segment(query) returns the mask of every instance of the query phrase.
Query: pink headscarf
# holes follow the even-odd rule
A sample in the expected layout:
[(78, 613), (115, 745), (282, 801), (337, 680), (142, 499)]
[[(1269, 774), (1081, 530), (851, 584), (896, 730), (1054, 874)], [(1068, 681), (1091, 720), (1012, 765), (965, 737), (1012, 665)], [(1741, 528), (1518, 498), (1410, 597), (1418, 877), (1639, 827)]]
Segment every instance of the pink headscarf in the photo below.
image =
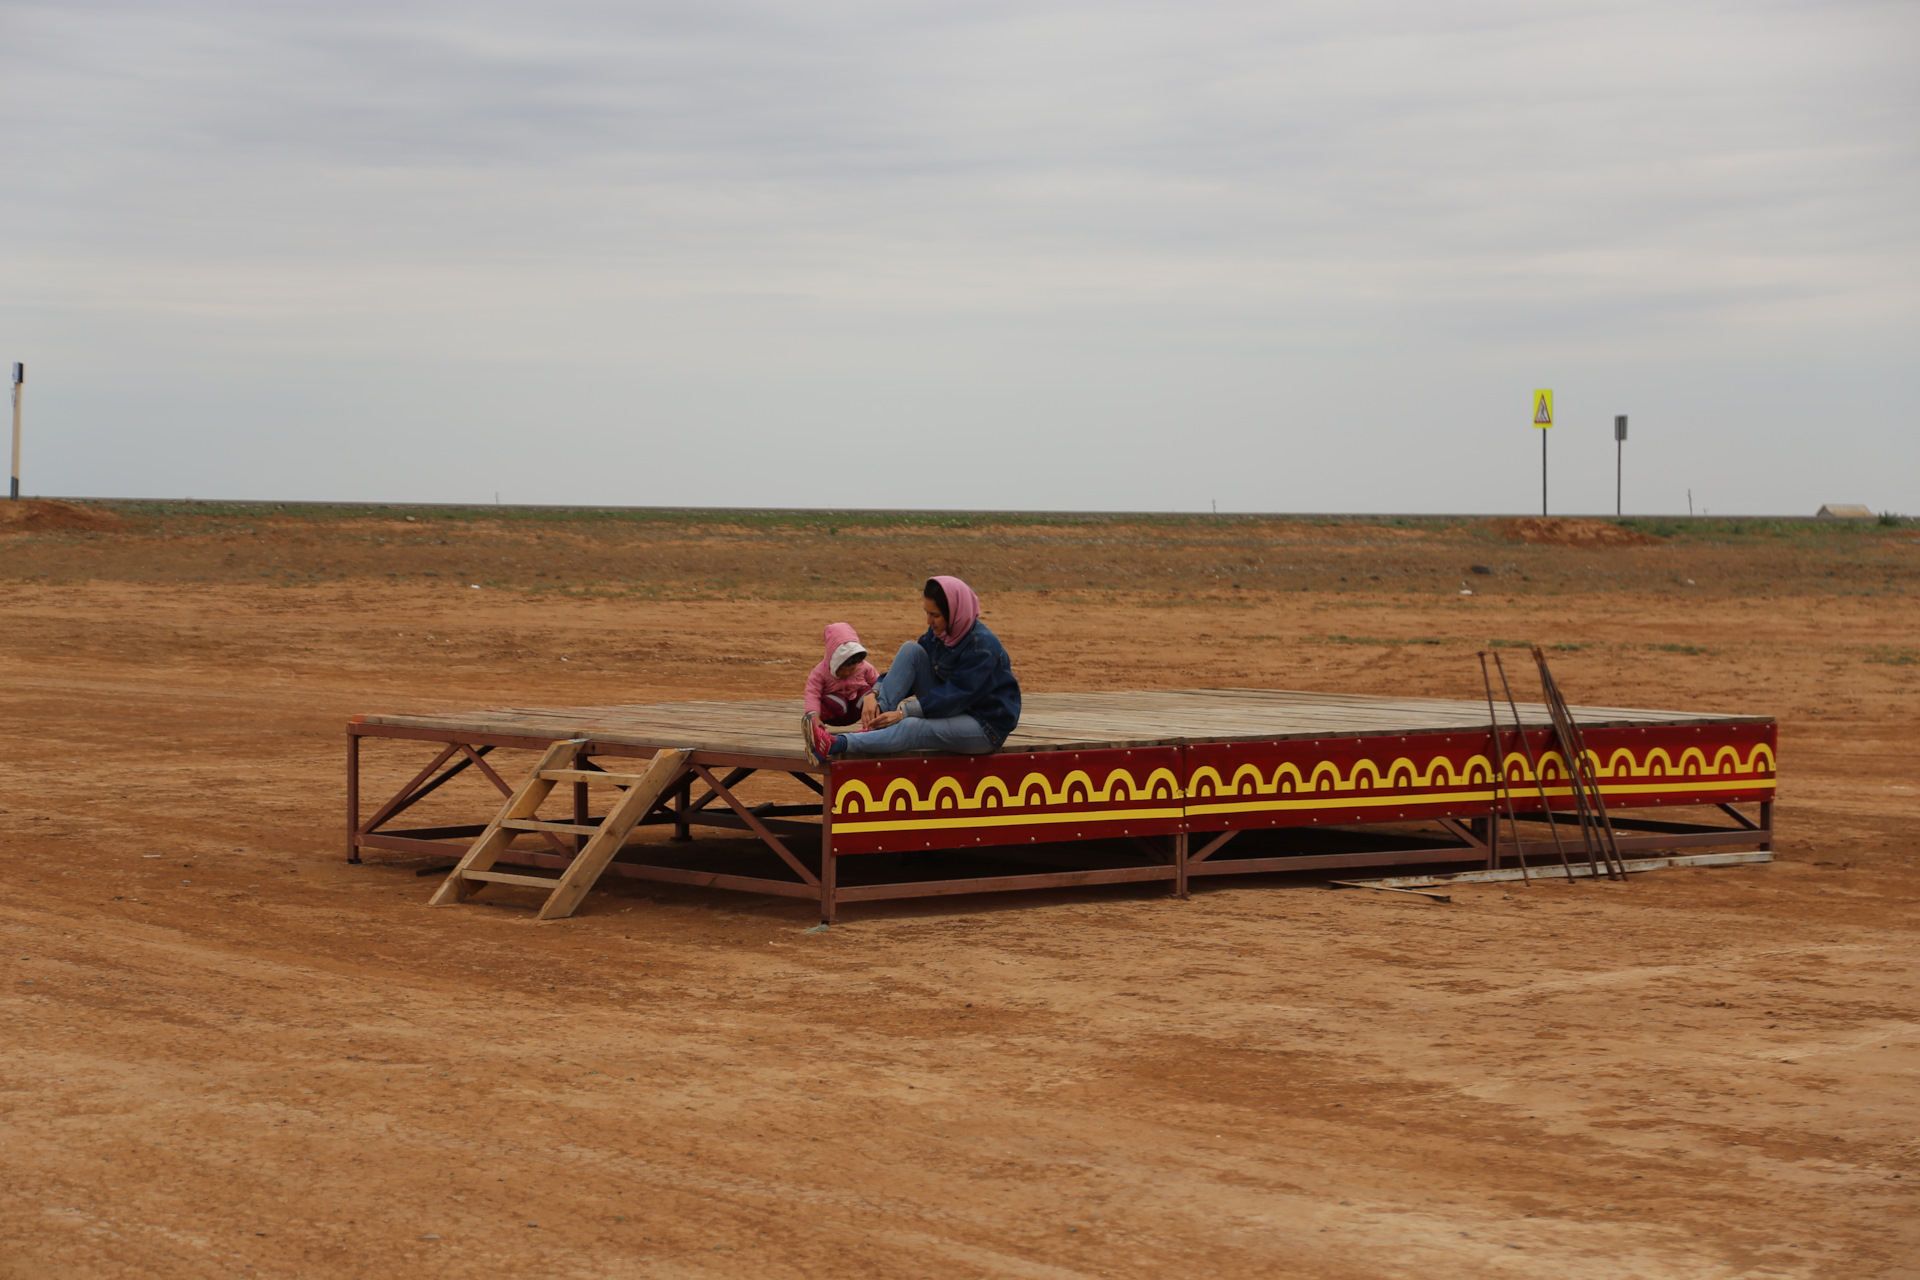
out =
[(955, 577), (938, 575), (929, 579), (930, 583), (938, 584), (945, 597), (947, 612), (947, 629), (942, 638), (944, 644), (950, 647), (955, 645), (965, 636), (979, 616), (979, 600), (974, 591), (963, 581)]

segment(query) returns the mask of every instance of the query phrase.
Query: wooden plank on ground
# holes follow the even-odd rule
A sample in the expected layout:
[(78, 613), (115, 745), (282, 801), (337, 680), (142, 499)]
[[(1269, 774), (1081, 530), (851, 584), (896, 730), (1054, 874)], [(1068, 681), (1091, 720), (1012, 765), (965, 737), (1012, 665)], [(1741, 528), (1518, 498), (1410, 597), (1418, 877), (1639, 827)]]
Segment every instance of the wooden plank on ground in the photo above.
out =
[(494, 871), (472, 871), (463, 872), (465, 879), (494, 883), (541, 888), (551, 890), (558, 882), (558, 877), (542, 877)]

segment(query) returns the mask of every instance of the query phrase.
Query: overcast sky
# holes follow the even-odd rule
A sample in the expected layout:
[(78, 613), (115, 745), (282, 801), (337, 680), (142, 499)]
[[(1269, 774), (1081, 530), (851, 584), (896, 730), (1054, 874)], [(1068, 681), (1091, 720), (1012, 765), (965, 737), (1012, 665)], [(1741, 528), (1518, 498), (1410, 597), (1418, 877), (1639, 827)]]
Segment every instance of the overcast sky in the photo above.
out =
[(25, 491), (69, 495), (815, 506), (1273, 511), (1537, 511), (1540, 434), (1528, 425), (1531, 390), (1556, 389), (1551, 478), (1556, 512), (1613, 510), (1613, 414), (1630, 413), (1625, 509), (1801, 513), (1836, 500), (1920, 513), (1920, 4), (1908, 3), (952, 3), (432, 3), (0, 0), (0, 359), (27, 361)]

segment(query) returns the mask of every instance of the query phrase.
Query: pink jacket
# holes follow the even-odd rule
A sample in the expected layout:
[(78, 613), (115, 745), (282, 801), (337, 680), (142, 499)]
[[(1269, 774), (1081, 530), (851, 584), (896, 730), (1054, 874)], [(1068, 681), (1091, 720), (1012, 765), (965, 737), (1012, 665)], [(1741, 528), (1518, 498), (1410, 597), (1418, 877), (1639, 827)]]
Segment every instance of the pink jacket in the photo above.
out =
[(817, 713), (822, 711), (821, 697), (825, 694), (836, 694), (850, 703), (858, 701), (878, 683), (879, 672), (870, 662), (862, 661), (850, 678), (843, 679), (834, 674), (833, 659), (836, 651), (846, 644), (860, 644), (857, 634), (851, 624), (836, 622), (826, 626), (823, 633), (824, 658), (808, 675), (805, 693), (805, 709)]

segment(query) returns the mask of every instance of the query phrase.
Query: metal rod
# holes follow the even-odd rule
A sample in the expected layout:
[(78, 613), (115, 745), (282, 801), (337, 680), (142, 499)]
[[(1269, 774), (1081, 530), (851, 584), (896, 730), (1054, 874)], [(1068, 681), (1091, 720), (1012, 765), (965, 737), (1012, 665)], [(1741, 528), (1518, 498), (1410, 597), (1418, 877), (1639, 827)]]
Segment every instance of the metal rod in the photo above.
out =
[(1591, 867), (1596, 857), (1606, 864), (1608, 878), (1626, 881), (1625, 872), (1617, 864), (1617, 854), (1609, 848), (1613, 840), (1611, 829), (1604, 826), (1604, 808), (1598, 792), (1598, 783), (1585, 752), (1584, 741), (1554, 680), (1541, 646), (1533, 644), (1532, 653), (1541, 676), (1542, 686), (1567, 768)]
[[(1488, 705), (1492, 732), (1494, 757), (1493, 762), (1495, 794), (1491, 823), (1489, 869), (1498, 868), (1498, 832), (1500, 817), (1500, 799), (1504, 790), (1511, 831), (1517, 848), (1521, 842), (1511, 789), (1506, 784), (1505, 754), (1492, 693), (1486, 651), (1480, 651), (1478, 655), (1483, 677), (1483, 688)], [(1529, 883), (1524, 854), (1519, 854), (1519, 861), (1523, 882)], [(1517, 724), (1515, 728), (1524, 735), (1524, 727)]]
[[(1552, 810), (1542, 777), (1508, 680), (1501, 657), (1497, 651), (1493, 655), (1496, 669), (1501, 676), (1505, 695), (1519, 731), (1519, 736), (1529, 769), (1535, 781), (1543, 812), (1551, 816)], [(1557, 825), (1549, 823), (1555, 849), (1570, 880), (1573, 874), (1566, 851), (1560, 839)]]
[[(1543, 678), (1543, 693), (1553, 725), (1555, 739), (1563, 758), (1582, 841), (1582, 845), (1588, 857), (1590, 873), (1597, 879), (1599, 872), (1599, 863), (1605, 854), (1593, 829), (1585, 794), (1578, 775), (1578, 765), (1575, 758), (1576, 748), (1561, 718), (1559, 708)], [(1606, 870), (1610, 879), (1614, 874), (1610, 864)], [(1540, 652), (1535, 645), (1536, 655)]]
[[(1597, 768), (1586, 746), (1583, 734), (1555, 680), (1548, 673), (1547, 678), (1555, 704), (1567, 727), (1577, 753), (1578, 778), (1584, 781), (1591, 798), (1591, 808), (1603, 839), (1603, 851), (1610, 860), (1609, 872), (1625, 882), (1626, 875), (1599, 781)], [(1544, 666), (1544, 654), (1536, 647), (1536, 653)]]
[(1627, 878), (1600, 783), (1596, 764), (1585, 744), (1584, 735), (1561, 697), (1562, 710), (1566, 717), (1574, 739), (1576, 749), (1580, 754), (1581, 770), (1585, 774), (1600, 828), (1605, 840), (1606, 851), (1623, 882)]
[[(1459, 883), (1485, 883), (1507, 881), (1518, 878), (1516, 872), (1509, 868), (1496, 871), (1474, 871), (1384, 878), (1368, 882), (1348, 881), (1344, 883), (1358, 887), (1393, 887), (1444, 886)], [(1628, 872), (1639, 873), (1673, 867), (1746, 865), (1767, 863), (1773, 860), (1763, 853), (1722, 853), (1634, 859), (1625, 864)], [(1551, 868), (1546, 868), (1540, 877), (1543, 881), (1551, 879)]]
[(1422, 897), (1440, 903), (1452, 903), (1451, 895), (1415, 888), (1405, 888), (1363, 881), (1333, 880), (1329, 884), (1339, 887), (1367, 889), (1382, 892), (1403, 894)]

